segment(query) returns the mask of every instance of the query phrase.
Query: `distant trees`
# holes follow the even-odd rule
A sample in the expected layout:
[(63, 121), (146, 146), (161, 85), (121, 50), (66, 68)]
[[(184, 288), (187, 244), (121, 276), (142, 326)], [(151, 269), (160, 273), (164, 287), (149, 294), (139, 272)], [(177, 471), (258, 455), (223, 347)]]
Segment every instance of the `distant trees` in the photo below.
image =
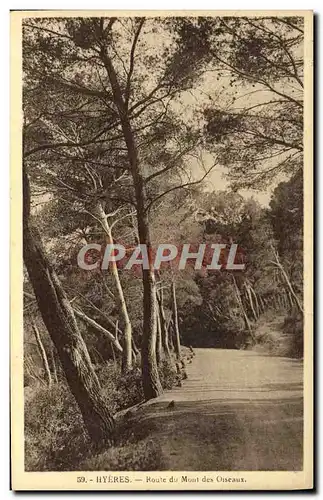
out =
[[(274, 193), (268, 209), (262, 207), (253, 199), (246, 199), (236, 193), (228, 192), (217, 192), (204, 195), (203, 199), (197, 199), (192, 207), (191, 223), (200, 227), (199, 243), (220, 242), (225, 246), (235, 242), (239, 245), (240, 251), (237, 256), (245, 265), (244, 271), (228, 271), (223, 268), (219, 271), (205, 270), (192, 276), (198, 287), (200, 300), (194, 308), (189, 304), (188, 309), (184, 308), (181, 312), (183, 316), (182, 333), (185, 342), (195, 345), (217, 345), (231, 347), (243, 345), (247, 342), (255, 342), (253, 331), (257, 322), (263, 314), (271, 310), (285, 314), (293, 314), (294, 308), (302, 313), (302, 288), (296, 268), (302, 275), (302, 254), (301, 250), (302, 234), (302, 217), (301, 186), (301, 176), (297, 174), (289, 182), (279, 184)], [(288, 228), (285, 241), (283, 232), (274, 225), (285, 219), (285, 210), (287, 210), (286, 219), (292, 215), (297, 205), (298, 219), (292, 227)], [(298, 255), (293, 275), (291, 263), (286, 257), (290, 255)], [(290, 241), (282, 252), (279, 242), (288, 241), (289, 233), (297, 246)], [(221, 251), (219, 263), (225, 263), (227, 249)], [(280, 205), (283, 201), (279, 195), (284, 192), (284, 206)]]

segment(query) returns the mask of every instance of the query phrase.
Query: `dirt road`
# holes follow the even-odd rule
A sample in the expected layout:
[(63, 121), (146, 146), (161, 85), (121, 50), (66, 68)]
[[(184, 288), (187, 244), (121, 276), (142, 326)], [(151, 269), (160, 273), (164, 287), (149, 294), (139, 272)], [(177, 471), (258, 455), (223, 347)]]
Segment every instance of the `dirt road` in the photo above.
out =
[(157, 399), (146, 404), (140, 411), (140, 430), (142, 437), (149, 436), (159, 444), (166, 470), (302, 470), (303, 413), (302, 384), (303, 371), (301, 361), (261, 355), (252, 351), (209, 349), (195, 349), (196, 355), (192, 363), (187, 365), (188, 379), (183, 382), (182, 386), (167, 392)]

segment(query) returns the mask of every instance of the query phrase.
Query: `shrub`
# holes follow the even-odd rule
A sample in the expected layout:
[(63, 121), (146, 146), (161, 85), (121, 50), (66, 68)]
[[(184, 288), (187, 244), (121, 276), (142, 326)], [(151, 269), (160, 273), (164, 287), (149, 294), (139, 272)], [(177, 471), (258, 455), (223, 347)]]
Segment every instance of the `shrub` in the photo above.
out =
[(277, 356), (281, 356), (295, 358), (301, 358), (303, 355), (303, 316), (297, 311), (292, 311), (287, 317), (275, 315), (272, 313), (267, 315), (263, 320), (258, 322), (256, 333), (257, 344), (271, 354)]
[[(51, 387), (36, 385), (25, 388), (25, 470), (30, 471), (51, 471), (78, 470), (86, 466), (79, 463), (87, 464), (88, 470), (101, 469), (101, 463), (106, 465), (106, 470), (149, 470), (149, 466), (154, 469), (158, 456), (149, 441), (130, 444), (126, 441), (124, 447), (115, 447), (94, 456), (90, 440), (84, 427), (80, 411), (68, 387), (62, 382)], [(102, 389), (102, 393), (108, 408), (112, 414), (135, 405), (144, 400), (141, 379), (141, 369), (136, 365), (131, 372), (121, 373), (120, 367), (111, 361), (95, 367)], [(170, 389), (176, 384), (178, 377), (171, 363), (164, 360), (160, 366), (160, 375), (162, 386), (166, 389)]]
[(70, 391), (62, 384), (56, 384), (51, 387), (38, 387), (32, 393), (25, 397), (25, 470), (30, 471), (63, 470), (73, 470), (89, 448), (89, 439), (84, 428), (80, 411)]
[(97, 374), (102, 387), (102, 391), (108, 405), (109, 409), (112, 413), (116, 412), (134, 405), (142, 401), (144, 396), (143, 395), (141, 379), (141, 369), (136, 365), (131, 372), (121, 373), (120, 366), (119, 366), (112, 362), (108, 362), (97, 369)]
[(294, 310), (290, 315), (285, 318), (283, 326), (283, 330), (286, 336), (289, 349), (289, 356), (299, 358), (303, 357), (304, 334), (303, 325), (303, 316), (299, 311)]
[(166, 359), (162, 360), (159, 366), (159, 371), (160, 381), (163, 388), (164, 389), (170, 389), (176, 385), (178, 381), (179, 377), (176, 372), (175, 368), (170, 360)]

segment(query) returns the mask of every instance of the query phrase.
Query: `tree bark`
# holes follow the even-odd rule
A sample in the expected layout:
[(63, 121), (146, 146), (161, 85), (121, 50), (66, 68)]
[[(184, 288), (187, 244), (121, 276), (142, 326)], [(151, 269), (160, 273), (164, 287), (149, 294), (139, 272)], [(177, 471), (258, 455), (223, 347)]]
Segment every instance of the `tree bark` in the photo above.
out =
[(23, 246), (24, 260), (42, 318), (56, 349), (69, 386), (80, 409), (85, 426), (91, 439), (97, 444), (110, 443), (113, 435), (114, 427), (114, 420), (107, 408), (101, 393), (99, 383), (93, 368), (87, 348), (78, 328), (72, 308), (66, 295), (44, 251), (38, 230), (32, 226), (30, 218), (30, 195), (29, 180), (24, 168), (23, 173)]
[(36, 324), (34, 320), (32, 320), (32, 327), (35, 337), (37, 345), (39, 349), (44, 369), (48, 382), (49, 388), (52, 384), (52, 378), (49, 366), (47, 355), (43, 344), (41, 338), (40, 333)]
[(155, 275), (151, 258), (152, 254), (152, 249), (148, 216), (146, 209), (147, 196), (146, 195), (145, 183), (140, 168), (138, 155), (126, 104), (123, 98), (122, 93), (114, 67), (111, 60), (106, 51), (106, 42), (103, 27), (103, 23), (101, 23), (102, 40), (100, 56), (107, 72), (111, 87), (113, 96), (113, 100), (117, 108), (123, 134), (126, 145), (129, 167), (132, 177), (134, 186), (136, 203), (139, 243), (146, 245), (149, 258), (149, 269), (142, 269), (143, 291), (143, 335), (141, 349), (142, 377), (143, 390), (146, 401), (147, 400), (157, 397), (162, 393), (162, 389), (157, 368), (156, 351), (157, 319), (156, 288)]
[(176, 292), (175, 279), (172, 280), (171, 289), (172, 302), (173, 322), (174, 329), (175, 351), (176, 357), (179, 361), (181, 358), (180, 333), (179, 330), (177, 305)]

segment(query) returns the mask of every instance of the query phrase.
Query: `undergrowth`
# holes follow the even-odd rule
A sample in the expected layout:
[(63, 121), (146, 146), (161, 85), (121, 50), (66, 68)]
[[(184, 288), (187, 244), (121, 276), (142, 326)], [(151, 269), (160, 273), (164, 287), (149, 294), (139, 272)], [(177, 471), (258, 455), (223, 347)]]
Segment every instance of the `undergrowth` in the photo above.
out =
[[(103, 470), (158, 470), (160, 466), (160, 455), (157, 445), (148, 440), (142, 440), (136, 443), (125, 442), (109, 449), (93, 451), (90, 440), (84, 427), (80, 411), (70, 391), (65, 383), (61, 382), (48, 387), (40, 384), (27, 387), (25, 391), (25, 471)], [(103, 396), (109, 410), (112, 414), (135, 405), (144, 400), (141, 382), (141, 369), (137, 366), (130, 372), (121, 374), (119, 365), (109, 362), (96, 368), (97, 375), (101, 384)], [(171, 364), (163, 361), (159, 367), (160, 377), (163, 388), (170, 389), (177, 383), (178, 378)]]
[(304, 334), (303, 325), (303, 317), (298, 311), (294, 310), (290, 314), (286, 315), (268, 314), (261, 319), (258, 323), (255, 331), (257, 347), (263, 349), (271, 355), (294, 358), (303, 358), (303, 338)]

